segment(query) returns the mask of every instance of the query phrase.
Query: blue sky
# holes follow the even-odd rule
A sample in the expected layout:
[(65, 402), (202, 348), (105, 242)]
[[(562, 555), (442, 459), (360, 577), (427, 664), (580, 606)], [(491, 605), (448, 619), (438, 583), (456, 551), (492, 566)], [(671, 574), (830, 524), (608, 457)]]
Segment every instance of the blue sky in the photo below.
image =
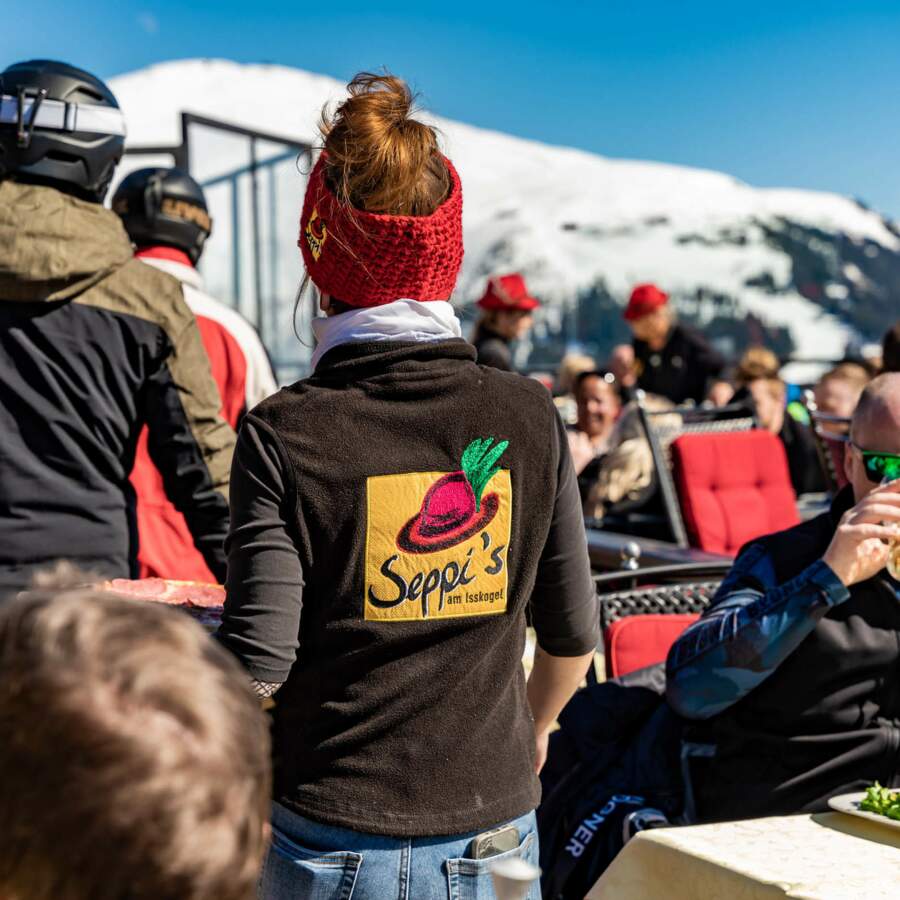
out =
[(305, 3), (231, 1), (179, 3), (162, 0), (30, 0), (4, 0), (4, 27), (0, 33), (0, 64), (36, 56), (63, 58), (107, 77), (166, 59), (203, 56), (292, 65), (346, 79), (359, 69), (386, 66), (411, 81), (435, 113), (553, 143), (570, 145), (616, 157), (660, 160), (726, 171), (754, 184), (828, 189), (855, 196), (900, 218), (900, 2), (781, 0), (694, 2), (523, 2), (367, 3), (309, 0)]

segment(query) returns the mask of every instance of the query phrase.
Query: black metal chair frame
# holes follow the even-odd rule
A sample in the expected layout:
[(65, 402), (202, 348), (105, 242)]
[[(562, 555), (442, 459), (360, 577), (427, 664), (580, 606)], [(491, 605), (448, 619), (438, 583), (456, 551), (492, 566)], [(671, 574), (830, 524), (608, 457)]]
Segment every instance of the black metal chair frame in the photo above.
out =
[[(701, 613), (706, 609), (731, 565), (731, 560), (716, 561), (603, 573), (593, 577), (598, 597), (598, 610), (601, 629), (601, 642), (608, 626), (622, 618), (635, 615)], [(589, 683), (595, 683), (597, 674), (590, 670), (588, 678)]]
[(820, 463), (825, 476), (829, 493), (833, 496), (839, 489), (838, 478), (829, 444), (849, 444), (849, 431), (851, 419), (819, 412), (813, 399), (808, 395), (805, 399), (805, 404), (810, 417), (811, 429)]
[[(721, 407), (676, 406), (667, 410), (652, 411), (647, 409), (639, 395), (638, 408), (640, 417), (651, 451), (666, 514), (676, 545), (683, 548), (690, 547), (682, 514), (677, 490), (672, 473), (671, 454), (671, 444), (683, 434), (735, 432), (750, 430), (758, 425), (753, 410), (743, 403), (731, 404)], [(665, 427), (661, 428), (655, 425), (656, 420), (677, 415), (682, 422), (678, 428)]]
[(593, 577), (597, 592), (601, 628), (604, 632), (608, 626), (619, 619), (634, 615), (700, 613), (706, 608), (733, 563), (729, 560), (695, 563), (672, 566), (661, 566), (599, 574)]

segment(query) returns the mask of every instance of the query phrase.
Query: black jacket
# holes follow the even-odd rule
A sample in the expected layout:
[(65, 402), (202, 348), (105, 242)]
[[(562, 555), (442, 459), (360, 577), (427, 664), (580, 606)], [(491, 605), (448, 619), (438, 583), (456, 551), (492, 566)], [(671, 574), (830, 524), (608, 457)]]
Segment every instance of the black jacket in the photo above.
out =
[(820, 492), (824, 492), (827, 487), (821, 464), (810, 427), (799, 422), (786, 411), (783, 425), (779, 437), (785, 448), (792, 485), (797, 495)]
[(559, 730), (551, 734), (547, 762), (541, 773), (543, 795), (537, 816), (539, 833), (542, 895), (546, 900), (582, 900), (623, 846), (628, 817), (639, 810), (660, 811), (673, 822), (683, 807), (683, 790), (679, 761), (681, 722), (664, 702), (665, 674), (661, 664), (629, 673), (625, 676), (578, 690), (559, 716)]
[(504, 371), (514, 371), (512, 353), (509, 341), (482, 325), (480, 325), (473, 340), (477, 353), (477, 360), (480, 365), (484, 365)]
[(701, 332), (682, 324), (677, 324), (672, 327), (667, 344), (659, 351), (651, 350), (645, 342), (637, 340), (633, 342), (636, 368), (638, 372), (637, 386), (646, 392), (665, 397), (679, 405), (690, 399), (699, 405), (705, 398), (710, 379), (720, 375), (725, 366), (725, 359), (711, 347)]
[(132, 247), (118, 217), (111, 211), (50, 189), (7, 182), (0, 183), (0, 486), (0, 593), (24, 586), (34, 571), (64, 557), (109, 576), (129, 577), (135, 569), (134, 499), (129, 480), (139, 430), (148, 423), (150, 452), (162, 474), (168, 495), (186, 518), (198, 547), (215, 574), (224, 578), (224, 539), (228, 524), (227, 482), (235, 435), (219, 415), (220, 402), (195, 321), (175, 279), (132, 258)]
[[(884, 572), (850, 588), (850, 598), (828, 610), (812, 631), (767, 679), (727, 710), (701, 724), (691, 726), (691, 738), (716, 745), (715, 757), (698, 765), (694, 782), (699, 817), (702, 821), (825, 810), (829, 796), (862, 789), (876, 779), (889, 786), (900, 786), (900, 601), (896, 585)], [(836, 499), (830, 512), (782, 532), (762, 539), (778, 585), (787, 582), (823, 556), (833, 536), (841, 514), (853, 503), (851, 490), (845, 489)]]

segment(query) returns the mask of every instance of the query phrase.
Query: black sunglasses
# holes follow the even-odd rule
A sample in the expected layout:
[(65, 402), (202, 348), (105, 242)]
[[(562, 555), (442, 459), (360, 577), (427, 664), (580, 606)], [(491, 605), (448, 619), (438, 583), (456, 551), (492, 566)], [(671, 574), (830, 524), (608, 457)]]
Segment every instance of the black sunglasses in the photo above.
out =
[(875, 484), (886, 480), (891, 481), (900, 478), (900, 454), (883, 453), (874, 451), (867, 451), (851, 441), (851, 446), (860, 453), (863, 463), (867, 478)]

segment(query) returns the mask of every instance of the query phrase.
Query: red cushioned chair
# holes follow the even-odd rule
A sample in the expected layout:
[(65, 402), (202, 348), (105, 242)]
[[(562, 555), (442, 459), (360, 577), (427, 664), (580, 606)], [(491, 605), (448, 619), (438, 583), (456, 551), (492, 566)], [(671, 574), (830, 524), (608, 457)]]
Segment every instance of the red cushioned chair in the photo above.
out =
[[(613, 678), (664, 661), (671, 646), (684, 629), (699, 617), (714, 595), (731, 563), (727, 559), (603, 573), (595, 576), (607, 678)], [(589, 672), (589, 681), (595, 680)]]
[(699, 618), (699, 614), (652, 614), (627, 617), (614, 622), (605, 630), (604, 639), (606, 676), (610, 679), (665, 661), (668, 651), (684, 630)]
[(750, 430), (756, 426), (755, 414), (745, 403), (730, 404), (724, 407), (697, 407), (691, 404), (662, 410), (649, 410), (638, 391), (638, 412), (653, 456), (654, 470), (671, 536), (677, 546), (687, 549), (691, 544), (686, 530), (672, 469), (672, 444), (679, 437), (686, 434), (704, 434)]
[(735, 554), (745, 542), (787, 528), (800, 522), (784, 447), (776, 436), (764, 430), (755, 429), (743, 432), (682, 435), (672, 445), (672, 463), (682, 512), (691, 546), (709, 552)]

